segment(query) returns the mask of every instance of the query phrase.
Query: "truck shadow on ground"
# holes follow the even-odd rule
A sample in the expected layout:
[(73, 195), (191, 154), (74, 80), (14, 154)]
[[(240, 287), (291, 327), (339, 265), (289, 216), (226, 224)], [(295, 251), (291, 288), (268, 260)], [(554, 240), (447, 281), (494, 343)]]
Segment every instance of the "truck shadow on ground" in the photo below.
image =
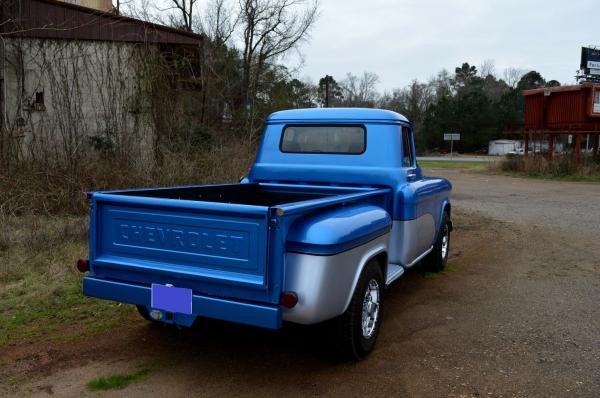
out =
[[(283, 363), (292, 360), (314, 361), (324, 363), (345, 363), (334, 347), (336, 337), (333, 333), (331, 322), (308, 326), (289, 323), (284, 323), (282, 329), (275, 331), (199, 317), (192, 328), (182, 328), (150, 323), (138, 329), (139, 335), (135, 336), (130, 344), (138, 344), (141, 339), (144, 354), (154, 357), (168, 356), (175, 359), (181, 355), (199, 362), (205, 362), (214, 366), (224, 359), (238, 358), (247, 362), (255, 361), (264, 367), (266, 358), (276, 358)], [(420, 267), (415, 267), (407, 272), (402, 280), (396, 282), (385, 291), (385, 305), (383, 317), (383, 331), (386, 327), (386, 320), (402, 311), (409, 298), (425, 288), (429, 280), (424, 277), (426, 271)]]

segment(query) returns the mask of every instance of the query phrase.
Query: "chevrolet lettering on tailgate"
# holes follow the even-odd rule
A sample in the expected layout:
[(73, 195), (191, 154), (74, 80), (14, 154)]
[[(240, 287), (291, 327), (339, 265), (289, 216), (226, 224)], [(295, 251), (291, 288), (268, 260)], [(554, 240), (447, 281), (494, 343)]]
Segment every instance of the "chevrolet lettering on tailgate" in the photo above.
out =
[(134, 245), (143, 247), (156, 248), (194, 252), (205, 254), (223, 254), (232, 257), (245, 257), (242, 249), (246, 240), (244, 235), (224, 231), (194, 228), (175, 228), (159, 225), (155, 226), (139, 224), (125, 223), (121, 223), (117, 225), (116, 244)]

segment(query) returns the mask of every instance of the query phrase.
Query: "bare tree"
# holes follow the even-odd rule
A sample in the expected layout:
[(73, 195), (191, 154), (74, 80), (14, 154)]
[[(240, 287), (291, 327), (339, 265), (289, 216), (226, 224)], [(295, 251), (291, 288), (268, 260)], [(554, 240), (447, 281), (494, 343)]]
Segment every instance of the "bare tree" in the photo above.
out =
[(505, 81), (509, 87), (516, 88), (517, 84), (521, 78), (526, 72), (525, 70), (519, 68), (509, 67), (504, 70), (503, 75)]
[(380, 101), (380, 106), (399, 112), (408, 117), (414, 123), (416, 127), (420, 127), (426, 111), (429, 106), (435, 99), (435, 87), (429, 83), (419, 83), (416, 79), (411, 82), (409, 86), (402, 89), (396, 89), (390, 94), (385, 94)]
[(242, 78), (241, 91), (242, 99), (246, 108), (252, 109), (251, 100), (255, 95), (260, 78), (268, 64), (298, 46), (301, 42), (307, 38), (310, 29), (318, 17), (318, 2), (314, 0), (239, 0), (239, 17), (242, 40)]
[(134, 0), (114, 0), (113, 3), (113, 11), (118, 15), (120, 15), (124, 8), (131, 4)]
[(379, 81), (379, 77), (374, 73), (365, 71), (361, 77), (348, 73), (346, 78), (341, 84), (344, 99), (343, 103), (347, 106), (351, 106), (355, 107), (359, 106), (368, 107), (373, 107), (378, 99), (379, 95), (377, 91), (376, 86)]
[(482, 63), (479, 68), (479, 73), (482, 78), (485, 78), (490, 75), (495, 77), (496, 75), (495, 61), (491, 59), (487, 59), (482, 62)]
[(124, 15), (132, 17), (138, 19), (150, 22), (164, 23), (163, 19), (156, 15), (156, 7), (151, 1), (153, 0), (136, 0), (126, 1), (120, 0), (120, 4), (118, 4), (118, 12), (120, 15)]
[(194, 24), (195, 10), (195, 6), (198, 0), (170, 0), (171, 7), (164, 9), (160, 11), (175, 10), (181, 15), (179, 17), (173, 16), (171, 20), (172, 24), (182, 29), (189, 31), (193, 31)]
[(228, 43), (234, 32), (237, 26), (239, 18), (238, 15), (235, 15), (227, 0), (210, 0), (207, 5), (203, 16), (195, 30), (203, 33), (215, 43), (220, 45)]
[(429, 79), (428, 84), (436, 100), (437, 99), (450, 95), (452, 92), (452, 77), (446, 69), (442, 69), (436, 76)]

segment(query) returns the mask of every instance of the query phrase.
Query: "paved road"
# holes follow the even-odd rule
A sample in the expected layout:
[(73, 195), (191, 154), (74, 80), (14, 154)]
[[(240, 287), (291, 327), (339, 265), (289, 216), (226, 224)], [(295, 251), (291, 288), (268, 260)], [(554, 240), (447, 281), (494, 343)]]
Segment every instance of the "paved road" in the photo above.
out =
[(447, 156), (433, 156), (417, 157), (418, 161), (434, 162), (438, 162), (475, 163), (483, 163), (494, 162), (500, 159), (503, 159), (503, 157), (493, 156), (455, 156), (451, 158), (448, 154)]

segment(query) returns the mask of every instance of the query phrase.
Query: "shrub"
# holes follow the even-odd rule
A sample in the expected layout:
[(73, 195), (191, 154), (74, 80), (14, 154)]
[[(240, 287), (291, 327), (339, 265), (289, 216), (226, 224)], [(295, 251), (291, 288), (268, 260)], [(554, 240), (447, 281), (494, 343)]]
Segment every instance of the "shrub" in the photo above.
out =
[(582, 159), (579, 163), (571, 155), (556, 155), (553, 160), (549, 161), (545, 156), (539, 155), (533, 156), (508, 156), (494, 166), (505, 172), (515, 173), (519, 173), (530, 176), (547, 177), (553, 178), (570, 177), (585, 179), (600, 179), (600, 162), (590, 157)]

